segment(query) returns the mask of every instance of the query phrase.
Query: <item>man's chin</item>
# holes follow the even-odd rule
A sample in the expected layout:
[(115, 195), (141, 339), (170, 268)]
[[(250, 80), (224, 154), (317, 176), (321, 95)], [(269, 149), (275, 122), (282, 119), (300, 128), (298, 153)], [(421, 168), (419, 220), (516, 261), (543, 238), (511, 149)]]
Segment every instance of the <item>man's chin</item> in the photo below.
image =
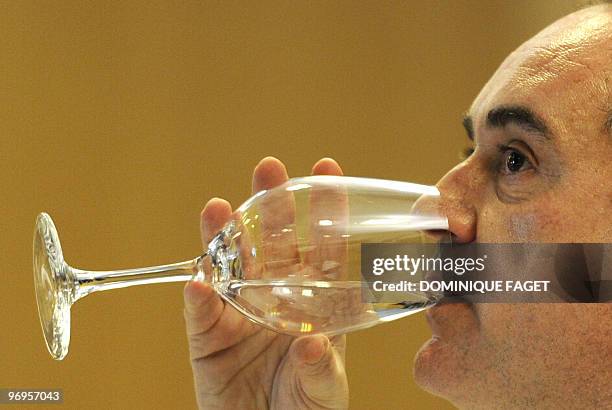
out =
[(419, 386), (433, 394), (448, 398), (461, 388), (468, 363), (468, 357), (476, 346), (478, 340), (479, 328), (478, 321), (472, 307), (466, 304), (460, 303), (458, 304), (444, 304), (434, 307), (427, 312), (427, 319), (432, 331), (433, 335), (421, 348), (416, 355), (414, 363), (414, 379)]
[(413, 373), (415, 382), (422, 388), (436, 395), (444, 396), (444, 390), (447, 390), (453, 382), (451, 375), (454, 372), (449, 367), (453, 362), (450, 346), (434, 335), (420, 349), (415, 356)]

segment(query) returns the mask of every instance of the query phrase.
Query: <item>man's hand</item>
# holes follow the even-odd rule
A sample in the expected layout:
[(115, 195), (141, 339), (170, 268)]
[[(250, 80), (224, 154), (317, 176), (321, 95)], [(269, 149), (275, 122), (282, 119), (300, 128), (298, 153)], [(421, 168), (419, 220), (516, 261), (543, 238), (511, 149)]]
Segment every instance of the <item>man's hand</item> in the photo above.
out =
[[(200, 408), (255, 409), (335, 409), (348, 407), (348, 388), (344, 364), (345, 336), (340, 336), (330, 339), (321, 335), (303, 336), (298, 339), (270, 331), (251, 322), (222, 300), (209, 285), (199, 282), (189, 282), (185, 288), (185, 318), (197, 399)], [(201, 233), (204, 247), (230, 218), (232, 213), (231, 205), (227, 201), (216, 198), (208, 202), (201, 214)], [(288, 178), (285, 166), (275, 158), (267, 157), (256, 166), (253, 176), (253, 192), (272, 188), (285, 182)], [(322, 159), (313, 166), (312, 174), (342, 175), (342, 171), (336, 162), (330, 159)]]

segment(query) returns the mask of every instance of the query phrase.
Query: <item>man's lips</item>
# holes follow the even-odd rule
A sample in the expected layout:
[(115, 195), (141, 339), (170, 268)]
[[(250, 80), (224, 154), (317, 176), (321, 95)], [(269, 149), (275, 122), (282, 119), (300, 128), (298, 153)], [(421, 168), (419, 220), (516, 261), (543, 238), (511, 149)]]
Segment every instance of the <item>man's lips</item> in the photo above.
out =
[(430, 271), (427, 271), (424, 277), (424, 280), (428, 282), (435, 281), (442, 281), (443, 279), (441, 272), (432, 270), (428, 270)]
[(439, 322), (434, 319), (434, 315), (438, 316), (440, 314), (438, 313), (441, 308), (440, 306), (433, 306), (433, 307), (427, 310), (426, 311), (426, 319), (429, 326), (432, 332), (432, 336), (436, 337), (440, 337), (439, 336), (442, 331), (440, 327)]
[(455, 337), (467, 336), (467, 335), (478, 331), (479, 324), (477, 315), (472, 305), (458, 300), (450, 300), (443, 298), (439, 303), (426, 311), (426, 318), (434, 337), (444, 340), (449, 340)]

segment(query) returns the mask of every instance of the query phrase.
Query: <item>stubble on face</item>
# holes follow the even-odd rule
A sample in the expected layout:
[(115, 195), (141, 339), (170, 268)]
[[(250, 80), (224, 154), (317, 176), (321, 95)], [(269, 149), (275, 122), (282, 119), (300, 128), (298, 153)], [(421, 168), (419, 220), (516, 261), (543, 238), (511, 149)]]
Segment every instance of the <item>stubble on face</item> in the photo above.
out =
[[(612, 133), (606, 126), (612, 108), (609, 85), (612, 74), (612, 6), (603, 5), (579, 11), (558, 21), (521, 46), (506, 59), (476, 99), (470, 110), (474, 122), (476, 151), (468, 161), (447, 174), (440, 184), (463, 193), (450, 195), (456, 203), (448, 205), (450, 210), (468, 206), (474, 214), (475, 241), (487, 242), (610, 242), (612, 229)], [(429, 317), (434, 337), (422, 347), (415, 360), (415, 380), (424, 388), (465, 408), (513, 408), (520, 407), (553, 408), (560, 405), (578, 408), (612, 403), (612, 387), (609, 382), (612, 365), (612, 304), (585, 305), (573, 304), (520, 305), (482, 304), (477, 306), (451, 305), (432, 308)], [(492, 167), (484, 163), (496, 141), (513, 138), (505, 134), (519, 134), (513, 129), (504, 129), (503, 133), (489, 129), (486, 122), (487, 113), (496, 106), (527, 106), (545, 120), (552, 137), (547, 142), (549, 148), (537, 148), (541, 166), (528, 177), (517, 177), (504, 189), (491, 189), (497, 182), (493, 176), (486, 174)], [(509, 201), (498, 192), (520, 189), (519, 201)], [(474, 181), (481, 181), (477, 187), (468, 185)]]

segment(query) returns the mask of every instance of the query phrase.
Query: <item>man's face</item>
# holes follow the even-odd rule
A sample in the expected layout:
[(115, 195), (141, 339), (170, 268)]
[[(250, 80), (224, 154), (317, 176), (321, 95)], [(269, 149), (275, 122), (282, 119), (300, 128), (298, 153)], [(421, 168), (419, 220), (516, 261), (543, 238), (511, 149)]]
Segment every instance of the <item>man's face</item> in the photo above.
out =
[[(609, 242), (612, 237), (612, 134), (608, 121), (612, 100), (612, 6), (597, 6), (577, 12), (560, 20), (523, 45), (507, 58), (470, 107), (465, 124), (474, 146), (473, 154), (443, 177), (438, 184), (454, 238), (459, 243), (477, 242)], [(582, 407), (607, 394), (607, 406), (612, 404), (612, 304), (479, 304), (475, 305), (447, 304), (430, 310), (428, 317), (434, 337), (420, 350), (415, 363), (415, 378), (424, 388), (449, 399), (457, 405), (473, 408), (544, 408), (562, 405), (566, 408)]]

